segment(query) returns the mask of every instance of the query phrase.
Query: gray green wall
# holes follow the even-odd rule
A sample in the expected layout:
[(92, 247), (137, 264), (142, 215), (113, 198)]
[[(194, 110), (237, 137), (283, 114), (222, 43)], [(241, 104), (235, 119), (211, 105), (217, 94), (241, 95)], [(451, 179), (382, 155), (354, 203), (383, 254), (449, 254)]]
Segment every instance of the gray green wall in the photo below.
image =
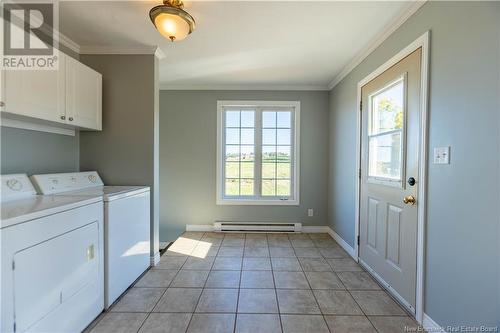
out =
[(4, 127), (0, 127), (1, 137), (1, 174), (21, 173), (25, 173), (29, 174), (67, 172), (78, 171), (79, 167), (79, 137), (77, 132), (75, 136), (70, 136), (27, 130)]
[(157, 135), (155, 135), (155, 121), (158, 117), (157, 97), (157, 62), (154, 55), (80, 55), (80, 61), (102, 74), (103, 80), (103, 96), (102, 117), (103, 129), (99, 132), (80, 132), (80, 171), (97, 170), (107, 185), (147, 185), (151, 187), (151, 219), (152, 223), (151, 232), (156, 241), (152, 242), (155, 247), (154, 253), (158, 253), (158, 234), (154, 233), (157, 226), (158, 212), (154, 205), (158, 195), (157, 185), (158, 181), (155, 163), (155, 156), (158, 148)]
[[(299, 221), (306, 225), (327, 225), (327, 182), (328, 128), (328, 92), (314, 91), (164, 91), (160, 92), (160, 227), (161, 241), (174, 240), (185, 228), (187, 224), (212, 224), (216, 219), (256, 221)], [(301, 123), (300, 206), (216, 206), (216, 160), (217, 100), (297, 100), (301, 102)], [(315, 217), (307, 217), (307, 208), (314, 208)]]
[(330, 110), (329, 225), (352, 246), (354, 242), (356, 119), (356, 86), (358, 82), (427, 30), (431, 31), (430, 63), (429, 132), (429, 154), (430, 162), (433, 147), (451, 146), (451, 165), (428, 165), (428, 205), (426, 241), (425, 312), (440, 325), (500, 325), (500, 308), (499, 189), (500, 181), (499, 174), (500, 78), (500, 2), (428, 2), (333, 89), (330, 95)]
[[(1, 143), (1, 165), (0, 174), (21, 173), (34, 174), (47, 173), (70, 172), (79, 171), (79, 135), (77, 131), (75, 136), (70, 136), (5, 127), (0, 127)], [(73, 58), (78, 59), (79, 55), (63, 45), (59, 45), (61, 50)]]

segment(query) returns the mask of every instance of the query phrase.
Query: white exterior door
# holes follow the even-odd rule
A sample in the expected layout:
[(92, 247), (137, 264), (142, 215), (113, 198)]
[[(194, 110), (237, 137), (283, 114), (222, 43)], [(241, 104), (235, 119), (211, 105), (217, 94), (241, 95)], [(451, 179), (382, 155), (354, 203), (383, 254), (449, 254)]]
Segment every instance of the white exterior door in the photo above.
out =
[(418, 165), (421, 69), (421, 49), (418, 49), (362, 87), (361, 91), (362, 113), (361, 163), (360, 232), (359, 248), (361, 262), (384, 281), (389, 289), (410, 311), (415, 312), (416, 294), (416, 254), (417, 232), (417, 199)]

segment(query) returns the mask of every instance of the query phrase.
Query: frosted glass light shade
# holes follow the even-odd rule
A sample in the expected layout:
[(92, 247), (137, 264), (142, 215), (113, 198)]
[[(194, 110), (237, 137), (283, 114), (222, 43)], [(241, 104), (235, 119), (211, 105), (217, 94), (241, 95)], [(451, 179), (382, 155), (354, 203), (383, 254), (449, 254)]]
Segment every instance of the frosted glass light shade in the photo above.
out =
[(155, 19), (154, 23), (157, 29), (163, 36), (172, 40), (178, 41), (183, 39), (187, 37), (190, 32), (190, 27), (188, 23), (184, 19), (179, 16), (167, 13), (160, 13)]
[(150, 13), (150, 17), (157, 30), (165, 37), (173, 41), (179, 41), (183, 39), (194, 30), (195, 25), (194, 18), (188, 13), (181, 8), (169, 5), (167, 0), (167, 4), (157, 6), (151, 9)]

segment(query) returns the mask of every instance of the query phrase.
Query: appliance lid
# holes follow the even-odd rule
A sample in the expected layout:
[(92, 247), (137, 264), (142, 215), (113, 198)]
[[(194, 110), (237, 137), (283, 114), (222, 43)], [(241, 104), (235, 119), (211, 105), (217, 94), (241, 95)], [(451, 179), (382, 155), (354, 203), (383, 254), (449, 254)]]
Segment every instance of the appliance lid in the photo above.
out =
[(115, 200), (121, 198), (127, 197), (150, 191), (150, 188), (145, 186), (98, 186), (80, 190), (65, 192), (58, 193), (57, 195), (71, 196), (102, 196), (104, 201), (110, 201)]
[(102, 202), (102, 196), (89, 196), (83, 197), (73, 196), (45, 195), (47, 196), (38, 195), (34, 195), (27, 198), (2, 203), (1, 208), (1, 228), (7, 227), (32, 220), (59, 213), (64, 211), (99, 202)]
[(104, 184), (96, 171), (91, 171), (89, 172), (78, 172), (68, 173), (46, 174), (34, 175), (30, 177), (39, 194), (47, 195), (79, 190), (99, 186), (103, 186)]

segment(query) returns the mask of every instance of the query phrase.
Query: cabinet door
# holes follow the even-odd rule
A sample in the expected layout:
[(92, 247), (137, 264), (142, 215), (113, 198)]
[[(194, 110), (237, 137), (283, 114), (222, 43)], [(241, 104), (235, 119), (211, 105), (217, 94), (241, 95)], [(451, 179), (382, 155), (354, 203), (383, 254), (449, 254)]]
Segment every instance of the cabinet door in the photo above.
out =
[(4, 70), (2, 74), (2, 101), (4, 105), (0, 111), (45, 120), (65, 123), (65, 56), (60, 52), (59, 70)]
[(66, 115), (70, 124), (86, 129), (97, 130), (102, 130), (101, 120), (102, 118), (102, 76), (92, 69), (73, 59), (68, 57), (66, 65)]

